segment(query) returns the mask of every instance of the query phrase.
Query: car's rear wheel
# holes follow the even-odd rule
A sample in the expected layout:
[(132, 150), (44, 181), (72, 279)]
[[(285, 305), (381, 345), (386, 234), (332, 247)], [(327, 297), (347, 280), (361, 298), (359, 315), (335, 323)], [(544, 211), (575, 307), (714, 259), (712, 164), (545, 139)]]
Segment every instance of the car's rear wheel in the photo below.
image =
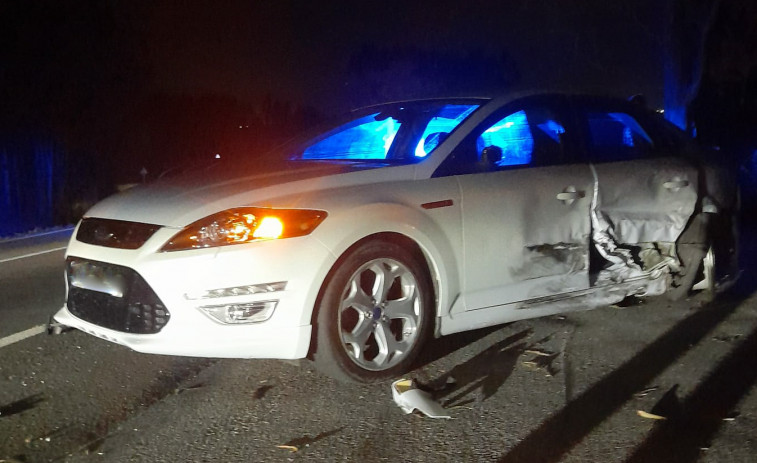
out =
[(707, 300), (713, 300), (717, 293), (724, 291), (734, 283), (739, 274), (738, 261), (738, 237), (737, 218), (735, 214), (725, 214), (709, 217), (705, 214), (701, 214), (692, 221), (692, 225), (682, 235), (677, 246), (679, 256), (686, 271), (674, 277), (674, 286), (668, 290), (667, 297), (672, 300), (677, 300), (687, 296), (693, 291), (703, 292)]
[(433, 324), (433, 301), (432, 288), (426, 267), (416, 255), (398, 244), (384, 241), (371, 241), (359, 246), (344, 259), (330, 277), (322, 293), (317, 309), (315, 352), (312, 357), (321, 371), (339, 380), (366, 382), (377, 382), (394, 377), (409, 369), (429, 335)]

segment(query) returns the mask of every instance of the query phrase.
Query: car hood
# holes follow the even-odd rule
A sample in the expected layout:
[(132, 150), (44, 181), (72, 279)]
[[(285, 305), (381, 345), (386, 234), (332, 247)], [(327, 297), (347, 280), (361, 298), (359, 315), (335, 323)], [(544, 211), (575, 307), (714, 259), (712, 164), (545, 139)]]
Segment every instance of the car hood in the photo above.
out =
[(385, 167), (373, 164), (291, 162), (286, 164), (270, 165), (263, 164), (243, 171), (236, 171), (232, 168), (216, 168), (200, 170), (171, 179), (161, 180), (151, 184), (141, 185), (103, 200), (90, 209), (85, 216), (154, 224), (179, 228), (213, 213), (230, 208), (245, 206), (272, 207), (308, 207), (301, 204), (306, 192), (346, 186), (366, 184), (391, 179), (396, 180), (413, 178), (414, 166)]

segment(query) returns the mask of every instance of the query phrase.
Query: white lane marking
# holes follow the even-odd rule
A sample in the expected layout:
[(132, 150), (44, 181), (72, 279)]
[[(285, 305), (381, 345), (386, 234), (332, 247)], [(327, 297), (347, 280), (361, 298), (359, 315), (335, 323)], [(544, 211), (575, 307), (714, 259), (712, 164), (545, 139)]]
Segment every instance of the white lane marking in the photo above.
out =
[(23, 340), (36, 335), (43, 333), (47, 331), (47, 325), (38, 325), (31, 328), (25, 330), (6, 337), (4, 338), (0, 338), (0, 348), (5, 347), (12, 344)]
[(4, 259), (0, 259), (0, 263), (3, 263), (16, 260), (35, 256), (44, 254), (58, 251), (66, 249), (66, 245), (62, 247), (60, 247), (48, 250), (17, 256)]
[(0, 240), (0, 243), (6, 243), (19, 241), (53, 234), (59, 234), (67, 232), (72, 232), (75, 227), (67, 227), (61, 229), (44, 232), (33, 234), (23, 236), (15, 238), (9, 238)]

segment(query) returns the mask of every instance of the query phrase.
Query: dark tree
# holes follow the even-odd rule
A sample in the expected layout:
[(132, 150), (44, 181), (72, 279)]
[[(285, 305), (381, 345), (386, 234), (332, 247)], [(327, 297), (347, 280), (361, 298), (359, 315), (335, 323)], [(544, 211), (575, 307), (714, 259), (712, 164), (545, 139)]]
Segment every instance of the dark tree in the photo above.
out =
[(719, 10), (720, 0), (669, 0), (668, 5), (669, 31), (665, 45), (664, 76), (665, 81), (664, 104), (666, 118), (683, 129), (689, 129), (690, 121), (688, 113), (691, 104), (699, 90), (704, 70), (705, 46), (710, 30)]

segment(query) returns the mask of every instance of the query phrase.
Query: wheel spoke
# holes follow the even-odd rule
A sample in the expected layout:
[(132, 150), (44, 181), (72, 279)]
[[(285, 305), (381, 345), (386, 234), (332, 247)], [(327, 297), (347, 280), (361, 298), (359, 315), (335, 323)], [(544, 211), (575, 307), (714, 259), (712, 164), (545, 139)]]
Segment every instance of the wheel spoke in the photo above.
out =
[(377, 367), (385, 367), (397, 362), (407, 350), (409, 346), (407, 340), (397, 341), (388, 324), (383, 322), (377, 325), (374, 331), (374, 336), (379, 348), (379, 354), (373, 360)]
[(350, 289), (345, 299), (342, 304), (342, 310), (352, 307), (360, 311), (370, 311), (373, 307), (373, 302), (371, 296), (367, 295), (360, 285), (359, 282), (359, 274), (350, 283)]
[(387, 262), (377, 262), (369, 268), (376, 276), (372, 290), (373, 290), (373, 296), (376, 301), (386, 301), (388, 293), (394, 281), (401, 272), (398, 266), (394, 265), (390, 266)]
[(399, 318), (405, 320), (416, 320), (418, 317), (416, 310), (417, 293), (413, 290), (411, 294), (404, 298), (385, 302), (387, 303), (383, 312), (391, 319)]
[(352, 352), (356, 359), (360, 360), (364, 360), (363, 352), (366, 347), (368, 339), (373, 332), (373, 323), (371, 320), (364, 318), (360, 318), (360, 320), (350, 333), (344, 333), (343, 337), (345, 344), (346, 344), (352, 347)]

